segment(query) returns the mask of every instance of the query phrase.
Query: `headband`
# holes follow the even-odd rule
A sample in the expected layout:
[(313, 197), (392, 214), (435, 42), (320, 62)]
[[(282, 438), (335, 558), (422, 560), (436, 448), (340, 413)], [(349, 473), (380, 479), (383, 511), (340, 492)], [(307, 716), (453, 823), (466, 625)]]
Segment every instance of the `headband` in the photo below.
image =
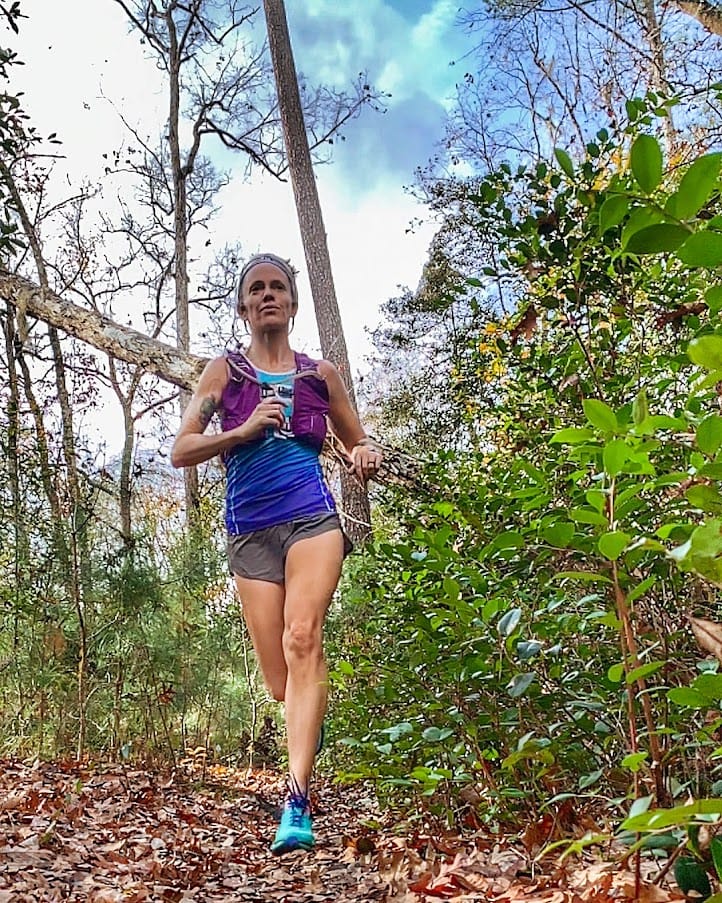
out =
[(253, 256), (246, 262), (241, 271), (238, 279), (237, 298), (240, 302), (243, 281), (251, 268), (259, 264), (266, 263), (274, 266), (284, 273), (288, 280), (292, 297), (295, 302), (299, 301), (294, 270), (289, 262), (272, 253), (260, 253)]

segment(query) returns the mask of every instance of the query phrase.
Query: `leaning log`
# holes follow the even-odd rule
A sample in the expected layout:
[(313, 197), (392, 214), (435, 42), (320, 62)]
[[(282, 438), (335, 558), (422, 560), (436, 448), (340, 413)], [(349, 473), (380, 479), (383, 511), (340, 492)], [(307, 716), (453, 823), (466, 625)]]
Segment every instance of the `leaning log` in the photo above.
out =
[[(70, 302), (50, 290), (46, 291), (26, 278), (0, 269), (0, 297), (25, 314), (37, 318), (117, 359), (137, 366), (180, 388), (193, 390), (208, 359), (179, 350), (175, 347), (151, 338), (141, 332), (120, 324), (97, 312)], [(419, 476), (420, 465), (414, 458), (379, 442), (384, 452), (384, 463), (376, 478), (379, 483), (417, 490), (424, 489)], [(338, 441), (332, 435), (324, 448), (324, 456), (343, 464), (345, 455)]]

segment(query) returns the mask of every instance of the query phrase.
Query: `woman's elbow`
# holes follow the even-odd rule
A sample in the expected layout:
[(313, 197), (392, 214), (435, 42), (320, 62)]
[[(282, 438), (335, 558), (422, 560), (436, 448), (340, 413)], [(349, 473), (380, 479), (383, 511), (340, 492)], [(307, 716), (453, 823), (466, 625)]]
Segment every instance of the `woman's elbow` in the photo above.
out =
[(177, 469), (187, 466), (182, 450), (179, 446), (178, 440), (176, 440), (171, 448), (170, 459), (172, 466)]

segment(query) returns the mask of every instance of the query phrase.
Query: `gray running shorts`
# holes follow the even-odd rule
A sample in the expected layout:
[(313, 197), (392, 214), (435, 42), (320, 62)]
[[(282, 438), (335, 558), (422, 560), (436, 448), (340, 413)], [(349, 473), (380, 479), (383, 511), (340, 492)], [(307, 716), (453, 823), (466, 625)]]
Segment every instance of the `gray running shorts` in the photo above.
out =
[(227, 535), (227, 553), (231, 573), (245, 578), (263, 580), (276, 583), (285, 583), (285, 562), (288, 551), (295, 542), (334, 530), (340, 530), (343, 536), (344, 546), (344, 556), (348, 555), (352, 548), (351, 542), (342, 530), (340, 520), (337, 513), (325, 513), (288, 522), (242, 535)]

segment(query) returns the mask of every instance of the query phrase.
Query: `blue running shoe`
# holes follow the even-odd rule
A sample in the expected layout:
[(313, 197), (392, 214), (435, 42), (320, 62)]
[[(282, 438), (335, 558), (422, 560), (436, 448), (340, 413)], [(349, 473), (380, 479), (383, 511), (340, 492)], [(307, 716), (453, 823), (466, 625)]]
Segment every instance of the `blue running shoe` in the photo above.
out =
[(281, 821), (270, 849), (272, 853), (279, 855), (296, 850), (311, 850), (315, 844), (315, 838), (312, 830), (310, 806), (308, 798), (297, 785), (290, 789), (288, 799), (282, 814)]

